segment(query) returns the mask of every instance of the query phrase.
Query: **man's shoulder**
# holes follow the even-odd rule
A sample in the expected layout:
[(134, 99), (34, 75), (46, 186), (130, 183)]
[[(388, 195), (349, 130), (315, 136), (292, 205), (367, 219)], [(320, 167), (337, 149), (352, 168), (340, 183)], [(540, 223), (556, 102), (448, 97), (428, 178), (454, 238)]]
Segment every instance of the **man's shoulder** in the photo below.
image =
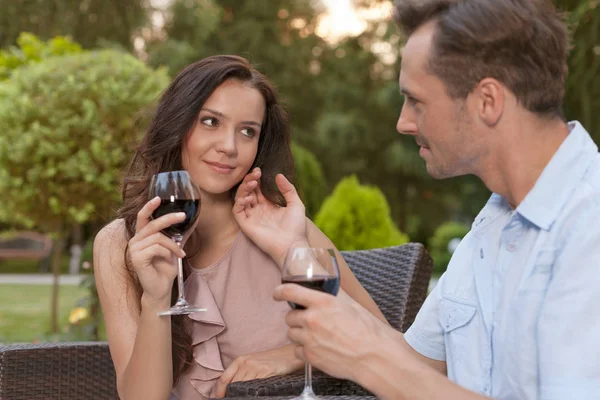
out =
[(570, 240), (575, 240), (582, 235), (594, 236), (600, 238), (600, 154), (598, 154), (575, 189), (562, 211), (555, 225), (552, 229), (555, 230), (560, 242), (566, 242)]
[(597, 195), (596, 196), (600, 193), (600, 153), (597, 153), (594, 158), (590, 166), (587, 170), (583, 177), (582, 182), (582, 187), (587, 190), (591, 192), (588, 194), (591, 196)]

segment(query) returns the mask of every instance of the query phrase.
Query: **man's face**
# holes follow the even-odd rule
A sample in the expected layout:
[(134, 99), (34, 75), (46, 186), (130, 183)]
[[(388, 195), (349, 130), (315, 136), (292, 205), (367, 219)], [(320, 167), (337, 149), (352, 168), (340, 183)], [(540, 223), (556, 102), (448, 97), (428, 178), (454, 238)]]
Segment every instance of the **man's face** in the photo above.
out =
[(399, 84), (405, 99), (397, 125), (397, 132), (414, 136), (420, 148), (420, 156), (425, 160), (428, 173), (433, 177), (439, 179), (472, 173), (480, 154), (480, 141), (473, 132), (472, 121), (467, 100), (456, 100), (449, 97), (444, 83), (436, 76), (429, 73), (427, 67), (435, 25), (430, 23), (422, 26), (410, 36), (403, 51)]

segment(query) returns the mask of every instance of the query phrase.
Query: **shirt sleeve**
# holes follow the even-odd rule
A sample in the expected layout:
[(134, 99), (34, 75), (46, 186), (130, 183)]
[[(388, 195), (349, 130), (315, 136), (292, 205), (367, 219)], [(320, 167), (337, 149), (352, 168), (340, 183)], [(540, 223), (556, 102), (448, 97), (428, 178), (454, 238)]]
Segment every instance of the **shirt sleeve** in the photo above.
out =
[(600, 399), (600, 320), (598, 316), (600, 301), (600, 207), (596, 206), (587, 214), (582, 222), (577, 224), (557, 256), (537, 325), (537, 334), (539, 377), (539, 399), (544, 400), (573, 399)]
[(407, 331), (404, 336), (408, 344), (417, 352), (428, 358), (440, 361), (446, 361), (446, 356), (444, 338), (444, 332), (439, 322), (439, 315), (440, 293), (444, 276), (443, 274), (436, 286), (426, 299), (416, 317), (414, 322)]

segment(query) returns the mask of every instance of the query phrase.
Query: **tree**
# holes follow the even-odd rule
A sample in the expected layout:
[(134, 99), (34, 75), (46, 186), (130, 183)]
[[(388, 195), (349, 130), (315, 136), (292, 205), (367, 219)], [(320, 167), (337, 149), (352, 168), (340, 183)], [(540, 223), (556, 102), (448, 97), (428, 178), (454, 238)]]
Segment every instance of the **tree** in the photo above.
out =
[[(139, 138), (134, 117), (142, 107), (150, 104), (168, 83), (166, 70), (154, 71), (132, 56), (116, 51), (106, 50), (52, 58), (14, 70), (9, 79), (0, 84), (0, 188), (3, 195), (0, 221), (54, 234), (55, 239), (53, 269), (56, 276), (59, 271), (59, 259), (66, 233), (72, 224), (96, 221), (109, 218), (119, 199), (121, 173), (130, 156), (131, 144)], [(53, 330), (56, 330), (56, 278), (52, 313)]]
[[(295, 137), (311, 132), (322, 101), (317, 94), (317, 86), (327, 84), (311, 70), (311, 62), (317, 58), (313, 51), (316, 47), (325, 46), (323, 39), (314, 34), (319, 12), (312, 0), (300, 0), (291, 2), (286, 0), (263, 0), (259, 2), (252, 0), (174, 0), (166, 13), (165, 38), (148, 44), (149, 61), (151, 65), (167, 65), (171, 72), (179, 70), (182, 65), (213, 54), (236, 54), (247, 58), (253, 63), (277, 85), (283, 101), (288, 108)], [(177, 52), (177, 48), (185, 48), (187, 62), (183, 62), (182, 52)], [(163, 56), (168, 53), (173, 54), (172, 58)]]
[(0, 33), (0, 47), (4, 47), (14, 44), (21, 32), (31, 32), (46, 40), (59, 35), (70, 36), (85, 48), (93, 48), (105, 42), (116, 43), (127, 49), (131, 49), (134, 33), (142, 27), (149, 25), (149, 11), (146, 0), (122, 0), (116, 1), (90, 0), (0, 0), (0, 25), (3, 29)]
[(320, 208), (326, 194), (327, 186), (321, 166), (315, 155), (306, 149), (292, 142), (292, 150), (296, 172), (296, 186), (306, 207), (307, 216), (311, 217), (315, 216), (317, 212)]
[(390, 216), (389, 207), (385, 197), (377, 187), (360, 185), (358, 179), (354, 176), (350, 176), (339, 182), (331, 196), (326, 199), (314, 222), (333, 242), (341, 250), (353, 250), (386, 247), (408, 242), (408, 236), (400, 232), (395, 226)]
[(568, 12), (568, 20), (572, 34), (573, 47), (569, 59), (569, 74), (566, 84), (566, 90), (564, 104), (565, 112), (567, 119), (578, 119), (592, 136), (597, 144), (600, 144), (600, 115), (597, 111), (600, 107), (600, 81), (597, 77), (600, 73), (600, 0), (554, 0), (559, 8)]

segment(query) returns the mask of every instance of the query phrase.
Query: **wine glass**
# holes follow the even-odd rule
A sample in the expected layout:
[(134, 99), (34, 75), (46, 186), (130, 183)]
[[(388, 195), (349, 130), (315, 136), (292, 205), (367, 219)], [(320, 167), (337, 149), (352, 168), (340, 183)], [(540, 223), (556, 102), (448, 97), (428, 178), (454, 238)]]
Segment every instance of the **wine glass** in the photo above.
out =
[[(282, 283), (291, 283), (298, 284), (307, 288), (328, 293), (335, 296), (339, 292), (340, 282), (339, 268), (335, 252), (330, 248), (318, 248), (294, 246), (288, 250), (284, 263), (282, 275)], [(312, 372), (311, 365), (307, 362), (305, 365), (305, 385), (302, 394), (292, 400), (302, 400), (319, 399), (314, 393), (312, 387)], [(287, 302), (292, 309), (305, 309), (302, 305)]]
[[(162, 233), (169, 237), (181, 248), (184, 240), (191, 232), (199, 215), (200, 207), (200, 196), (187, 171), (180, 171), (172, 171), (159, 173), (153, 176), (150, 186), (149, 197), (153, 198), (158, 196), (161, 200), (161, 205), (152, 213), (152, 218), (155, 219), (169, 213), (182, 212), (186, 213), (186, 219), (163, 230)], [(169, 310), (158, 312), (159, 316), (188, 314), (196, 312), (206, 311), (206, 309), (189, 304), (184, 295), (184, 289), (182, 259), (177, 256), (178, 270), (178, 300)]]

